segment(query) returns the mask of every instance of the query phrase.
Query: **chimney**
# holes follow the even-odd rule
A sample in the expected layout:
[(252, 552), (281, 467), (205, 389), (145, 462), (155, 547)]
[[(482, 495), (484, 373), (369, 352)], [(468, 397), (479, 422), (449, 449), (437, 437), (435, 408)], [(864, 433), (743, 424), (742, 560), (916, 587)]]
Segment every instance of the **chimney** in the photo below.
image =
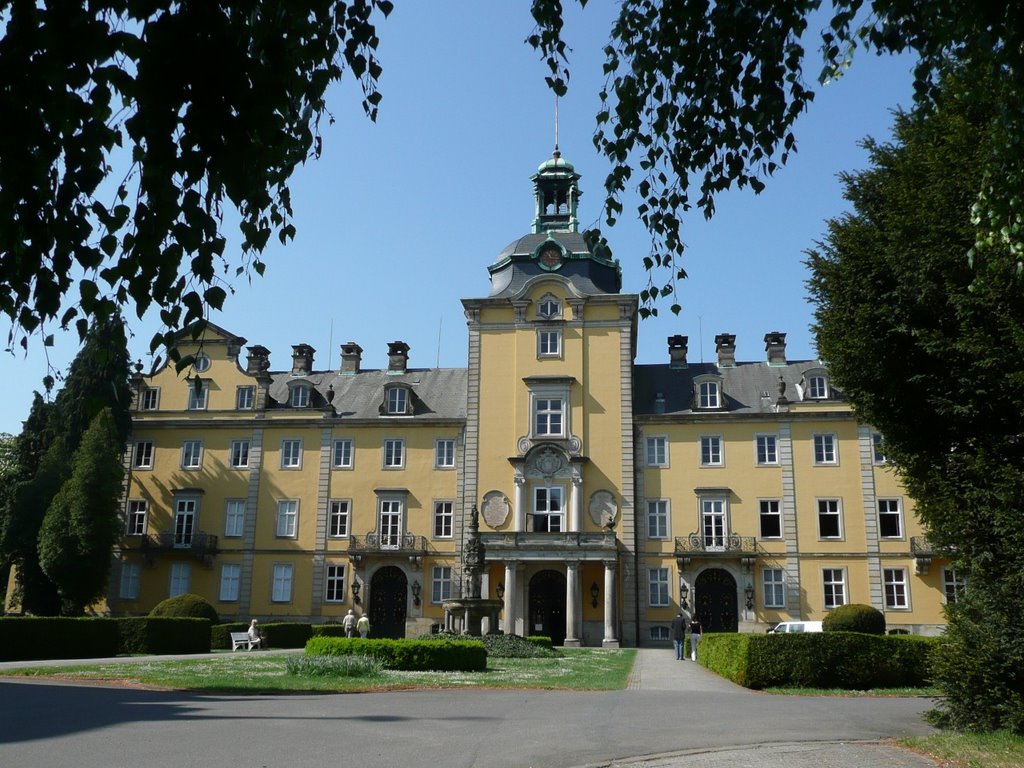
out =
[(785, 346), (785, 342), (786, 334), (778, 331), (773, 331), (766, 334), (764, 338), (767, 355), (767, 361), (769, 365), (786, 365)]
[(688, 337), (680, 335), (674, 335), (667, 338), (670, 361), (670, 368), (677, 369), (687, 368)]
[(388, 342), (388, 372), (394, 374), (405, 373), (408, 361), (409, 345), (402, 341)]
[(351, 341), (341, 346), (341, 374), (356, 374), (360, 371), (362, 348), (356, 343)]
[(718, 357), (718, 365), (720, 368), (725, 367), (735, 367), (736, 363), (735, 356), (735, 334), (723, 333), (715, 337), (716, 350)]
[(255, 345), (247, 347), (248, 354), (246, 368), (246, 372), (251, 375), (257, 375), (268, 370), (270, 366), (269, 357), (270, 352), (267, 348), (261, 345)]
[(291, 375), (307, 375), (312, 372), (315, 349), (306, 343), (292, 346), (293, 351), (292, 356), (293, 363)]

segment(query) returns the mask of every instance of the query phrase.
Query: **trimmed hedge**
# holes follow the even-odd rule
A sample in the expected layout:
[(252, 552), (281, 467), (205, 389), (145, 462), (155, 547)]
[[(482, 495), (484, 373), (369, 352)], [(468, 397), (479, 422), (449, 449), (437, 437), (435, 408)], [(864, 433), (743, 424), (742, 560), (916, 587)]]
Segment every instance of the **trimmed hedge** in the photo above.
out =
[(260, 631), (266, 638), (266, 646), (274, 648), (303, 648), (313, 635), (313, 627), (310, 623), (294, 622), (276, 622), (274, 623), (260, 624)]
[(111, 657), (117, 655), (119, 648), (119, 631), (116, 622), (107, 618), (29, 617), (1, 617), (0, 622), (0, 661)]
[(120, 639), (119, 652), (127, 654), (178, 654), (209, 653), (211, 649), (211, 624), (206, 618), (134, 617), (109, 619), (117, 623)]
[(343, 624), (337, 623), (325, 624), (314, 625), (312, 628), (313, 637), (346, 637), (345, 630)]
[(165, 599), (159, 603), (148, 614), (153, 617), (175, 617), (180, 618), (187, 617), (208, 619), (211, 623), (215, 624), (219, 622), (219, 617), (214, 607), (202, 597), (191, 593), (188, 593)]
[(842, 631), (881, 635), (886, 634), (886, 622), (884, 614), (872, 606), (861, 604), (852, 603), (839, 606), (828, 613), (822, 622), (822, 628), (824, 632)]
[(525, 639), (529, 642), (541, 648), (552, 650), (553, 646), (552, 639), (547, 636), (527, 636)]
[(232, 646), (230, 637), (230, 633), (235, 632), (244, 632), (248, 630), (249, 624), (245, 622), (225, 622), (225, 623), (213, 625), (211, 629), (211, 648), (230, 650)]
[(305, 656), (337, 656), (354, 655), (369, 656), (379, 660), (386, 669), (407, 671), (485, 671), (487, 666), (487, 651), (482, 642), (475, 640), (425, 640), (341, 638), (320, 636), (310, 639), (305, 646)]
[(718, 674), (748, 688), (788, 687), (837, 688), (853, 690), (899, 687), (919, 687), (929, 684), (931, 656), (941, 639), (916, 636), (885, 636), (833, 631), (828, 633), (741, 634), (727, 633), (704, 634), (700, 644), (699, 661)]

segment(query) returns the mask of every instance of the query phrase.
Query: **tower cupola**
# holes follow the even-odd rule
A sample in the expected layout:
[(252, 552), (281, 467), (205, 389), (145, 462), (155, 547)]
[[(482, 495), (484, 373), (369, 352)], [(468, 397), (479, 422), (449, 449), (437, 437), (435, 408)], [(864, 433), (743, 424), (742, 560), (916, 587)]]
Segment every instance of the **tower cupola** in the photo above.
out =
[(580, 175), (576, 173), (572, 164), (563, 159), (556, 143), (552, 157), (539, 166), (538, 171), (531, 179), (534, 183), (535, 201), (535, 217), (532, 228), (534, 233), (567, 232), (578, 232), (577, 208), (581, 193), (578, 186)]

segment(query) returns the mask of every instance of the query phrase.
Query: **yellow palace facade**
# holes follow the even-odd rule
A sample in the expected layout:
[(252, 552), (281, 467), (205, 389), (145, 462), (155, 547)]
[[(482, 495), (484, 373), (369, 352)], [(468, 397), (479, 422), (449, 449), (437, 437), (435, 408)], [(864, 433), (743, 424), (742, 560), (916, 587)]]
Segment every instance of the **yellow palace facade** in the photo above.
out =
[(761, 631), (782, 620), (819, 619), (838, 604), (868, 603), (885, 612), (889, 629), (927, 635), (942, 631), (944, 606), (961, 588), (955, 572), (933, 556), (913, 513), (913, 503), (885, 463), (880, 437), (858, 420), (819, 362), (787, 360), (784, 333), (768, 332), (762, 360), (737, 363), (735, 335), (719, 334), (715, 363), (689, 363), (686, 337), (670, 336), (662, 363), (636, 364), (638, 296), (622, 292), (619, 265), (577, 230), (578, 174), (557, 152), (532, 176), (537, 213), (530, 232), (505, 248), (490, 267), (489, 295), (463, 301), (468, 331), (466, 368), (415, 368), (407, 343), (391, 342), (377, 367), (364, 365), (363, 350), (355, 341), (342, 345), (337, 358), (318, 365), (310, 345), (294, 345), (290, 365), (273, 371), (268, 350), (211, 324), (197, 341), (183, 334), (180, 349), (197, 360), (186, 377), (167, 367), (134, 377), (134, 425), (125, 460), (124, 537), (116, 552), (107, 603), (114, 614), (144, 613), (167, 596), (189, 592), (208, 598), (223, 618), (336, 622), (349, 610), (369, 615), (374, 636), (408, 637), (458, 623), (443, 604), (462, 595), (461, 555), (474, 506), (487, 556), (482, 595), (501, 600), (500, 630), (551, 636), (556, 644), (614, 647), (668, 643), (670, 619), (680, 610), (700, 616), (706, 631)]

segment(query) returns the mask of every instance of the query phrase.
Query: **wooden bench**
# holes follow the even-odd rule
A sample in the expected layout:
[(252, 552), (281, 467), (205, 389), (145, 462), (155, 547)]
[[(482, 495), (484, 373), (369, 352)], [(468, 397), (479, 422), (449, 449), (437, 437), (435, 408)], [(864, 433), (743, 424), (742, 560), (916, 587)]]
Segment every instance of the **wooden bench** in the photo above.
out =
[(255, 648), (259, 648), (261, 643), (260, 639), (251, 640), (247, 632), (231, 632), (230, 636), (232, 644), (232, 650), (234, 651), (244, 646), (248, 650)]

